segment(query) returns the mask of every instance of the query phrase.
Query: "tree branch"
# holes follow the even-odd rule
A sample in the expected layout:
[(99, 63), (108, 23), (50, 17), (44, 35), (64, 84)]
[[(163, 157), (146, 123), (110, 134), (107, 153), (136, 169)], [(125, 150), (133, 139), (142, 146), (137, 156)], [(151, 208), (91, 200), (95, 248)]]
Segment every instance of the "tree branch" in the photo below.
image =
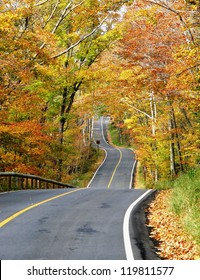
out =
[(40, 6), (44, 4), (50, 0), (45, 0), (40, 2), (39, 2), (33, 5), (36, 6)]
[(70, 1), (66, 6), (64, 10), (62, 12), (60, 17), (52, 30), (51, 32), (53, 35), (63, 20), (66, 16), (67, 15), (67, 11), (71, 5), (72, 3), (72, 1)]
[(85, 35), (81, 38), (75, 43), (63, 51), (56, 55), (51, 58), (57, 58), (63, 55), (64, 54), (65, 54), (75, 47), (78, 46), (78, 45), (89, 37), (93, 35), (102, 25), (108, 17), (110, 15), (107, 15), (100, 23), (99, 25), (94, 28), (91, 32)]
[(176, 75), (177, 79), (178, 78), (183, 74), (188, 71), (193, 69), (199, 66), (200, 66), (200, 62), (199, 64), (197, 64), (186, 69), (177, 74)]
[(157, 5), (174, 13), (178, 16), (180, 20), (184, 27), (186, 27), (190, 36), (192, 42), (194, 45), (195, 41), (193, 35), (190, 29), (187, 25), (183, 18), (179, 12), (173, 9), (169, 6), (162, 2), (163, 1), (155, 2), (150, 0), (146, 0), (146, 2), (156, 5)]
[(60, 0), (57, 0), (57, 1), (49, 17), (45, 23), (43, 27), (44, 29), (45, 27), (48, 23), (53, 17), (53, 16), (55, 13), (60, 2)]
[[(76, 8), (82, 4), (82, 3), (86, 1), (84, 0), (74, 6), (70, 8), (70, 6), (72, 3), (72, 1), (71, 1), (67, 4), (65, 8), (62, 12), (60, 18), (59, 18), (51, 32), (53, 34), (54, 34), (66, 16)], [(50, 21), (54, 14), (60, 1), (61, 0), (58, 0), (50, 16), (45, 24), (45, 25), (44, 28), (49, 21)], [(40, 49), (43, 49), (45, 47), (46, 43), (44, 41), (40, 47)]]
[(124, 98), (119, 101), (123, 103), (124, 103), (135, 110), (136, 111), (146, 116), (151, 119), (152, 119), (154, 118), (145, 112), (137, 108), (131, 104), (127, 102), (128, 101), (124, 99)]

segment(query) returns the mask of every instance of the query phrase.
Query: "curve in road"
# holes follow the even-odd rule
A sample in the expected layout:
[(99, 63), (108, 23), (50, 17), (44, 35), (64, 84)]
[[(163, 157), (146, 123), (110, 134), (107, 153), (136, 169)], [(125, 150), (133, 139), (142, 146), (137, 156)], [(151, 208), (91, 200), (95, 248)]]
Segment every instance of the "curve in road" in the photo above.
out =
[(1, 218), (0, 241), (0, 259), (66, 259), (70, 260), (83, 259), (94, 260), (107, 259), (111, 260), (124, 259), (134, 259), (134, 251), (138, 250), (130, 232), (130, 216), (132, 211), (143, 199), (149, 195), (150, 191), (130, 189), (134, 160), (132, 152), (126, 149), (116, 149), (107, 143), (105, 133), (107, 119), (102, 119), (94, 123), (94, 137), (100, 137), (101, 148), (105, 149), (107, 156), (101, 166), (96, 173), (87, 189), (75, 190), (62, 189), (46, 190), (26, 190), (7, 193), (0, 195), (0, 214)]
[(107, 126), (109, 122), (109, 118), (102, 117), (94, 122), (93, 129), (93, 136), (94, 140), (100, 142), (100, 148), (104, 150), (106, 155), (102, 165), (100, 166), (95, 175), (87, 187), (98, 188), (104, 188), (123, 189), (132, 188), (133, 173), (136, 161), (134, 155), (133, 151), (131, 149), (121, 148), (117, 148), (109, 144), (107, 138)]

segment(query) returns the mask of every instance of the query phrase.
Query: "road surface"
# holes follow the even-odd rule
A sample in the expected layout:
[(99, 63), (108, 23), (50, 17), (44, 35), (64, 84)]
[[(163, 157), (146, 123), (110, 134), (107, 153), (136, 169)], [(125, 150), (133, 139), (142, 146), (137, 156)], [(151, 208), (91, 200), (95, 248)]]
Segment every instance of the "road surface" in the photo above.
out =
[(94, 188), (109, 188), (117, 190), (118, 189), (128, 189), (132, 188), (133, 172), (135, 164), (134, 154), (131, 149), (120, 148), (116, 148), (108, 144), (107, 140), (106, 127), (109, 121), (109, 118), (101, 118), (95, 122), (93, 128), (94, 133), (93, 137), (96, 141), (100, 141), (100, 148), (104, 149), (106, 155), (105, 160), (103, 164), (99, 169), (91, 183), (90, 182), (89, 187)]
[(131, 189), (134, 164), (134, 157), (132, 151), (128, 149), (118, 149), (109, 145), (106, 140), (105, 128), (107, 119), (101, 119), (94, 123), (94, 139), (100, 140), (100, 146), (105, 150), (106, 156), (103, 163), (96, 173), (86, 189), (64, 189), (42, 190), (24, 190), (0, 194), (0, 259), (17, 259), (26, 260), (30, 259), (77, 260), (117, 260), (134, 259), (136, 255), (137, 245), (132, 242), (130, 236), (130, 215), (134, 207), (145, 197), (149, 195), (150, 191)]

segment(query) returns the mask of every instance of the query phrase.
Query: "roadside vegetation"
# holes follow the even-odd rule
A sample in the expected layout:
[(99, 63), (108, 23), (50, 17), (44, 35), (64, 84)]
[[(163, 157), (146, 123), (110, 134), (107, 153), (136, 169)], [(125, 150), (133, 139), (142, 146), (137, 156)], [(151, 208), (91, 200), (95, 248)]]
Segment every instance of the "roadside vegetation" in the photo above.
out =
[(200, 47), (200, 2), (191, 0), (151, 0), (130, 1), (122, 0), (84, 0), (54, 0), (48, 1), (28, 0), (18, 1), (1, 1), (0, 14), (0, 44), (1, 48), (0, 71), (0, 171), (32, 174), (80, 186), (86, 186), (96, 168), (97, 155), (91, 150), (92, 138), (92, 119), (99, 109), (112, 118), (110, 133), (114, 145), (131, 147), (135, 152), (139, 163), (136, 178), (136, 187), (156, 188), (160, 190), (170, 190), (169, 201), (164, 195), (164, 200), (167, 204), (167, 211), (177, 216), (185, 231), (191, 234), (199, 246), (200, 225), (199, 216), (199, 168), (195, 167), (200, 163), (200, 93)]
[(111, 134), (116, 128), (118, 132), (118, 139), (112, 141), (118, 145), (127, 145), (136, 150), (136, 154), (141, 166), (145, 183), (149, 187), (154, 187), (157, 182), (177, 177), (181, 172), (185, 172), (199, 162), (199, 139), (200, 135), (199, 116), (199, 44), (200, 40), (199, 17), (200, 6), (196, 1), (183, 0), (173, 1), (160, 1), (91, 0), (79, 1), (59, 0), (44, 1), (32, 0), (16, 1), (2, 1), (0, 16), (1, 47), (0, 88), (0, 172), (15, 172), (32, 174), (59, 181), (68, 182), (81, 173), (90, 158), (92, 137), (92, 117), (100, 111), (112, 118)]
[(129, 148), (131, 146), (130, 143), (130, 139), (129, 135), (124, 132), (123, 128), (120, 127), (120, 124), (116, 125), (112, 123), (108, 125), (109, 136), (108, 134), (109, 139), (112, 143), (114, 145), (120, 147), (124, 147)]
[(181, 174), (176, 180), (157, 184), (158, 194), (155, 199), (150, 205), (148, 209), (148, 224), (151, 228), (151, 237), (157, 241), (158, 241), (158, 250), (161, 258), (186, 260), (191, 259), (200, 259), (200, 183), (200, 168), (198, 167), (185, 174)]
[(105, 154), (103, 150), (95, 150), (92, 157), (88, 160), (87, 164), (84, 166), (84, 170), (81, 171), (83, 172), (78, 173), (74, 173), (71, 180), (69, 181), (73, 186), (82, 187), (80, 188), (86, 187), (89, 183), (93, 176), (99, 166), (103, 161), (105, 156)]
[(178, 216), (186, 231), (196, 242), (200, 251), (200, 168), (196, 169), (193, 169), (186, 174), (181, 175), (178, 179), (173, 182), (171, 196), (169, 202), (169, 209)]
[[(197, 167), (190, 170), (186, 173), (180, 174), (176, 179), (159, 182), (155, 185), (155, 188), (158, 192), (154, 200), (149, 206), (147, 210), (148, 226), (151, 227), (150, 234), (151, 238), (157, 241), (158, 247), (158, 253), (162, 259), (176, 259), (180, 260), (199, 259), (200, 257), (200, 179), (200, 167)], [(119, 142), (120, 137), (120, 131), (113, 125), (109, 125), (109, 141), (116, 146), (127, 146), (128, 144), (124, 139), (123, 144)], [(141, 165), (138, 161), (134, 188), (142, 189), (146, 188), (144, 177), (144, 172)]]

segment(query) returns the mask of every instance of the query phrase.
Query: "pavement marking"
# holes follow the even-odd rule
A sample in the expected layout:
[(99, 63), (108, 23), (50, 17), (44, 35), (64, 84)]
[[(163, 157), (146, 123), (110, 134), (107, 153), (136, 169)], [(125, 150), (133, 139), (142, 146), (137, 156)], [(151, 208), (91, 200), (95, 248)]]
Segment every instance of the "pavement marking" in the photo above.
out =
[(118, 152), (119, 150), (120, 156), (119, 160), (113, 172), (110, 180), (108, 184), (107, 188), (110, 188), (111, 184), (117, 169), (120, 163), (122, 158), (122, 154), (121, 150), (117, 148)]
[(1, 192), (0, 195), (3, 195), (8, 193), (8, 191), (6, 192)]
[[(120, 155), (120, 157), (118, 162), (113, 172), (110, 180), (108, 184), (107, 188), (110, 188), (112, 182), (117, 169), (121, 161), (122, 157), (122, 153), (120, 149), (119, 148), (115, 148), (119, 151)], [(103, 117), (101, 117), (101, 124), (102, 136), (104, 140), (105, 143), (111, 147), (114, 148), (113, 146), (108, 143), (107, 142), (104, 135), (103, 126)]]
[(41, 205), (56, 199), (67, 195), (81, 190), (83, 189), (77, 189), (75, 190), (74, 190), (67, 192), (64, 193), (50, 198), (37, 203), (31, 205), (15, 213), (9, 217), (4, 220), (0, 222), (0, 228), (7, 224), (8, 223), (13, 220), (17, 217), (30, 210)]
[[(103, 140), (105, 143), (105, 144), (114, 149), (118, 150), (120, 154), (120, 157), (118, 163), (116, 165), (114, 170), (112, 174), (109, 182), (107, 186), (108, 190), (109, 189), (111, 185), (116, 172), (119, 165), (122, 159), (122, 151), (118, 148), (111, 145), (106, 141), (104, 134), (103, 123), (104, 117), (101, 117), (100, 120), (100, 124), (101, 128), (92, 128), (95, 130), (101, 130)], [(100, 168), (103, 165), (107, 158), (107, 152), (105, 147), (104, 149), (101, 145), (101, 149), (103, 149), (105, 151), (106, 155), (103, 161), (94, 174), (92, 178), (87, 187), (88, 188), (89, 188), (92, 182)], [(130, 190), (132, 186), (132, 179), (133, 173), (135, 166), (135, 162), (134, 162), (132, 170), (130, 182), (129, 187)]]
[(104, 149), (105, 155), (104, 160), (102, 162), (95, 172), (92, 178), (89, 183), (88, 182), (87, 188), (89, 188), (97, 173), (104, 163), (106, 161), (107, 157), (107, 151), (105, 149), (101, 148), (103, 151)]
[[(115, 148), (119, 151), (120, 155), (120, 157), (118, 162), (113, 172), (110, 180), (108, 184), (107, 188), (110, 188), (111, 184), (117, 169), (121, 161), (122, 157), (122, 153), (120, 149), (119, 148)], [(103, 161), (94, 174), (92, 178), (87, 187), (88, 189), (90, 186), (90, 185), (95, 177), (101, 166), (103, 165), (107, 158), (107, 152), (105, 148), (101, 147), (101, 149), (103, 149), (105, 151), (106, 155)], [(101, 117), (101, 128), (100, 128), (102, 135), (102, 137), (105, 143), (106, 144), (111, 147), (114, 148), (114, 147), (109, 144), (106, 140), (104, 135), (103, 124), (103, 117)]]
[[(107, 158), (107, 153), (106, 148), (105, 150), (102, 146), (101, 149), (104, 150), (105, 154), (104, 160), (102, 162), (95, 172), (92, 178), (89, 183), (88, 182), (87, 188), (89, 188), (97, 173), (106, 160)], [(101, 119), (101, 128), (95, 128), (93, 127), (92, 131), (95, 130), (101, 130), (102, 134), (102, 136), (105, 142), (106, 142), (103, 132), (103, 125), (102, 120), (103, 116)]]
[(151, 192), (152, 192), (151, 188), (150, 190), (148, 190), (132, 203), (127, 210), (125, 214), (123, 226), (123, 231), (124, 243), (126, 256), (127, 260), (135, 260), (134, 255), (131, 244), (130, 235), (130, 231), (129, 226), (131, 213), (135, 206), (146, 196)]
[(133, 185), (133, 177), (136, 165), (137, 161), (135, 159), (134, 161), (131, 173), (131, 177), (129, 187), (129, 189), (132, 189)]
[(102, 137), (105, 143), (106, 144), (111, 147), (112, 147), (106, 140), (104, 135), (103, 122), (103, 117), (101, 117), (101, 127)]

